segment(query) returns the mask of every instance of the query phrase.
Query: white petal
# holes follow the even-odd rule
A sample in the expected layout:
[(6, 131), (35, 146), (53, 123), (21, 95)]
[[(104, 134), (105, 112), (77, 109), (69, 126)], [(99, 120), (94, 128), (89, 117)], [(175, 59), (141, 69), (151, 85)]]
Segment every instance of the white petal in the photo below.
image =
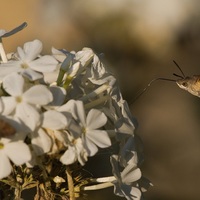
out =
[(128, 199), (127, 196), (128, 196), (132, 197), (129, 199), (134, 200), (141, 200), (141, 192), (138, 188), (134, 187), (131, 187), (131, 191), (128, 192), (130, 193), (124, 196)]
[(8, 158), (4, 153), (5, 152), (0, 150), (0, 179), (2, 179), (6, 177), (10, 174), (12, 169), (11, 166), (10, 162)]
[(13, 73), (7, 76), (3, 79), (3, 87), (7, 93), (11, 95), (12, 96), (19, 96), (23, 93), (24, 81), (23, 77), (20, 75), (16, 73)]
[(45, 55), (47, 56), (43, 56), (29, 63), (29, 67), (34, 70), (40, 72), (51, 72), (55, 70), (56, 70), (58, 62), (57, 61), (55, 58), (49, 55)]
[(86, 119), (85, 112), (84, 108), (83, 103), (82, 101), (70, 100), (69, 101), (58, 109), (61, 112), (70, 112), (72, 114), (73, 118), (79, 122), (84, 126), (86, 126)]
[[(24, 163), (29, 161), (31, 158), (31, 153), (29, 147), (24, 143), (20, 141), (18, 142), (14, 142), (8, 143), (5, 147), (5, 151), (7, 155), (14, 164), (19, 165), (24, 164)], [(16, 153), (17, 151), (17, 155)]]
[(74, 101), (75, 105), (74, 104), (74, 109), (71, 110), (73, 117), (75, 117), (76, 120), (80, 121), (83, 126), (86, 126), (86, 119), (85, 112), (84, 108), (83, 103), (82, 101)]
[(57, 106), (61, 106), (63, 103), (65, 99), (66, 95), (66, 90), (62, 87), (53, 86), (49, 88), (53, 96), (53, 100), (50, 105)]
[(24, 60), (25, 58), (25, 54), (22, 48), (21, 47), (17, 47), (17, 52), (20, 59), (20, 60)]
[(41, 155), (50, 151), (50, 150), (52, 143), (51, 139), (43, 129), (39, 129), (37, 135), (35, 132), (31, 141), (31, 142), (34, 150), (37, 155)]
[(29, 68), (26, 69), (22, 71), (22, 75), (28, 78), (28, 79), (33, 81), (43, 78), (43, 74), (39, 73), (40, 72), (35, 72), (35, 71)]
[(93, 129), (97, 129), (105, 125), (107, 121), (107, 119), (106, 115), (102, 112), (96, 109), (91, 109), (88, 114), (86, 120), (87, 128), (93, 130)]
[(88, 153), (88, 156), (92, 156), (96, 154), (98, 152), (98, 148), (97, 147), (92, 141), (87, 138), (85, 138), (85, 147)]
[(127, 184), (130, 184), (136, 181), (141, 178), (141, 170), (139, 168), (135, 168), (135, 166), (129, 165), (122, 171), (121, 175), (122, 181)]
[(76, 154), (75, 149), (74, 147), (70, 147), (69, 145), (68, 150), (66, 150), (64, 154), (61, 156), (60, 160), (63, 164), (67, 165), (72, 164), (77, 161), (77, 157)]
[(90, 139), (93, 143), (102, 148), (105, 148), (111, 145), (111, 142), (109, 137), (106, 131), (100, 130), (93, 130), (86, 132), (86, 137)]
[(52, 101), (53, 99), (52, 93), (50, 92), (46, 86), (42, 85), (37, 85), (32, 87), (23, 94), (23, 99), (25, 99), (25, 101), (31, 104), (41, 105), (45, 105)]
[(41, 41), (37, 40), (33, 40), (35, 41), (28, 42), (24, 44), (24, 46), (25, 58), (23, 58), (27, 61), (31, 61), (35, 59), (40, 53), (42, 50), (42, 45)]
[(67, 124), (68, 124), (67, 119), (63, 114), (53, 110), (48, 110), (50, 111), (46, 111), (43, 115), (43, 122), (42, 127), (48, 128), (54, 130), (58, 130), (66, 128)]
[(5, 96), (1, 97), (2, 102), (1, 107), (2, 105), (1, 110), (3, 110), (2, 114), (3, 113), (5, 115), (7, 115), (14, 111), (14, 110), (16, 107), (17, 103), (15, 97), (10, 96), (6, 97), (8, 96), (3, 97)]
[(21, 61), (9, 61), (6, 63), (0, 64), (0, 73), (1, 71), (0, 76), (0, 80), (2, 80), (5, 76), (9, 75), (14, 72), (21, 72), (23, 69), (20, 67)]
[(22, 103), (18, 105), (16, 109), (16, 113), (15, 115), (20, 118), (27, 127), (32, 131), (34, 131), (36, 127), (39, 123), (40, 119), (40, 116), (36, 109), (30, 105), (25, 103)]

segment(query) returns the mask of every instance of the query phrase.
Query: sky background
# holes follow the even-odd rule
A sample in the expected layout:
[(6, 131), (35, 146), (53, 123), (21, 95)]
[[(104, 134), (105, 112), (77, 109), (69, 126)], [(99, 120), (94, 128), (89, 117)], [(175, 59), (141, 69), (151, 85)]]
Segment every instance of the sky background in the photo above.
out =
[[(92, 47), (96, 53), (104, 53), (105, 62), (113, 71), (118, 79), (124, 98), (130, 103), (148, 84), (152, 79), (160, 77), (173, 78), (173, 73), (181, 74), (174, 64), (173, 59), (177, 62), (187, 76), (200, 75), (200, 2), (196, 0), (150, 0), (90, 0), (84, 1), (56, 0), (17, 0), (6, 0), (1, 3), (0, 12), (0, 28), (10, 30), (25, 21), (28, 23), (28, 27), (10, 38), (5, 38), (3, 42), (7, 53), (16, 51), (17, 46), (22, 46), (26, 42), (35, 39), (40, 39), (43, 43), (43, 53), (50, 54), (52, 46), (56, 48), (64, 48), (68, 50), (80, 50), (84, 47)], [(139, 126), (137, 132), (143, 141), (145, 160), (142, 168), (144, 176), (150, 179), (154, 185), (145, 195), (148, 200), (198, 200), (200, 195), (199, 185), (200, 173), (200, 99), (182, 90), (174, 82), (157, 81), (141, 96), (130, 105), (131, 111), (138, 121)], [(112, 200), (123, 199), (112, 196), (112, 189), (89, 193), (88, 199), (100, 200), (104, 194), (104, 200)], [(99, 156), (100, 164), (105, 159)]]

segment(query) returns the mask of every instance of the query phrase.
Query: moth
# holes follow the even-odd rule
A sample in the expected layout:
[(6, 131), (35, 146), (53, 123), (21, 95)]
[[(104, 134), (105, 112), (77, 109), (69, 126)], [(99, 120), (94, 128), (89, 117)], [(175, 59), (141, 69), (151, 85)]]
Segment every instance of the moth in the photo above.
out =
[(16, 132), (15, 128), (10, 124), (4, 120), (2, 119), (0, 119), (0, 137), (6, 137), (13, 136)]
[(185, 76), (184, 72), (182, 70), (178, 64), (173, 60), (174, 63), (180, 71), (181, 73), (181, 75), (179, 75), (175, 73), (172, 74), (177, 77), (179, 78), (177, 79), (160, 78), (156, 78), (150, 81), (146, 88), (143, 89), (142, 92), (139, 93), (133, 101), (131, 101), (130, 105), (139, 97), (150, 87), (152, 83), (158, 80), (171, 81), (176, 82), (176, 83), (181, 89), (185, 90), (191, 94), (195, 96), (200, 97), (200, 75), (194, 75), (191, 77)]
[(199, 97), (200, 97), (200, 75), (194, 75), (191, 77), (185, 76), (185, 75), (181, 69), (175, 61), (173, 61), (176, 65), (180, 71), (182, 75), (172, 74), (175, 76), (181, 78), (177, 80), (175, 80), (178, 86), (182, 89), (187, 91), (193, 95)]

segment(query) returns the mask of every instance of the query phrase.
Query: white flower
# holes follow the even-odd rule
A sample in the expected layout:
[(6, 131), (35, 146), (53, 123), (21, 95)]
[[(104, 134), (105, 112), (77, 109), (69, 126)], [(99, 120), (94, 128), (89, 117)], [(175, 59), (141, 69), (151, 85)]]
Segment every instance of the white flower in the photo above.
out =
[(80, 133), (83, 140), (84, 146), (85, 147), (87, 151), (89, 156), (93, 156), (98, 150), (97, 146), (101, 148), (105, 148), (110, 146), (111, 144), (110, 138), (105, 130), (98, 130), (98, 129), (106, 124), (107, 120), (107, 118), (104, 113), (96, 109), (91, 109), (86, 116), (83, 103), (82, 101), (77, 101), (71, 100), (67, 103), (71, 110), (72, 115), (77, 122), (78, 122), (80, 127), (81, 127), (81, 133)]
[[(31, 154), (28, 145), (27, 145), (22, 141), (13, 141), (9, 139), (5, 138), (1, 138), (0, 141), (0, 179), (7, 177), (11, 172), (12, 168), (10, 161), (10, 160), (16, 165), (21, 165), (27, 162), (31, 159)], [(17, 151), (17, 155), (16, 153)]]
[(38, 131), (33, 133), (31, 143), (32, 141), (32, 145), (37, 155), (40, 155), (49, 152), (50, 149), (52, 145), (52, 140), (47, 133), (47, 132), (57, 130), (61, 130), (66, 128), (69, 122), (68, 121), (68, 120), (63, 114), (53, 110), (50, 110), (43, 113), (41, 118), (43, 119), (41, 126)]
[(46, 86), (42, 85), (37, 85), (33, 86), (27, 90), (25, 92), (24, 89), (25, 85), (24, 80), (22, 76), (16, 73), (14, 73), (7, 76), (3, 79), (3, 87), (6, 92), (12, 96), (5, 96), (1, 97), (3, 104), (3, 113), (1, 114), (7, 115), (12, 114), (20, 118), (23, 122), (25, 124), (33, 131), (39, 122), (40, 118), (40, 116), (36, 107), (39, 106), (45, 105), (52, 101), (53, 97), (51, 93), (47, 88)]
[(112, 157), (111, 155), (111, 162), (113, 170), (113, 175), (115, 176), (116, 180), (117, 181), (113, 181), (114, 187), (114, 193), (119, 196), (124, 197), (128, 200), (140, 200), (141, 198), (141, 192), (139, 188), (136, 186), (138, 185), (137, 182), (141, 177), (141, 172), (139, 168), (138, 168), (134, 165), (130, 164), (125, 167), (122, 172), (120, 172), (119, 167), (118, 157), (117, 155), (113, 155)]
[(88, 155), (86, 150), (85, 149), (83, 145), (83, 140), (82, 142), (81, 138), (75, 138), (67, 134), (68, 136), (68, 148), (65, 152), (61, 157), (60, 160), (63, 164), (68, 165), (75, 163), (77, 160), (82, 165), (84, 165), (87, 160)]
[[(0, 75), (0, 79), (1, 79), (12, 72), (19, 72), (31, 80), (35, 80), (39, 79), (43, 77), (41, 73), (45, 73), (55, 71), (58, 63), (55, 58), (49, 55), (42, 56), (38, 58), (37, 58), (41, 52), (42, 50), (42, 43), (38, 40), (33, 40), (35, 41), (25, 43), (23, 49), (20, 47), (17, 48), (17, 52), (18, 60), (16, 61), (10, 61), (6, 63), (0, 65), (0, 71), (1, 71)], [(42, 72), (40, 73), (37, 72)]]

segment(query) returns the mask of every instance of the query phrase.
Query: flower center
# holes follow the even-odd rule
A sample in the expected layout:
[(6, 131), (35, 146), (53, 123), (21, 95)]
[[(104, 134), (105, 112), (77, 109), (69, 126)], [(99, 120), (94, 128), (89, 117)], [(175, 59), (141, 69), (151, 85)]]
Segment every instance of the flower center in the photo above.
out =
[(29, 67), (27, 63), (22, 63), (21, 66), (21, 68), (26, 69)]
[(17, 96), (16, 98), (16, 102), (19, 103), (23, 102), (22, 101), (22, 97), (21, 96)]
[(4, 144), (0, 142), (0, 149), (3, 149), (4, 148)]
[(84, 127), (82, 127), (82, 132), (85, 136), (86, 132), (86, 128)]

